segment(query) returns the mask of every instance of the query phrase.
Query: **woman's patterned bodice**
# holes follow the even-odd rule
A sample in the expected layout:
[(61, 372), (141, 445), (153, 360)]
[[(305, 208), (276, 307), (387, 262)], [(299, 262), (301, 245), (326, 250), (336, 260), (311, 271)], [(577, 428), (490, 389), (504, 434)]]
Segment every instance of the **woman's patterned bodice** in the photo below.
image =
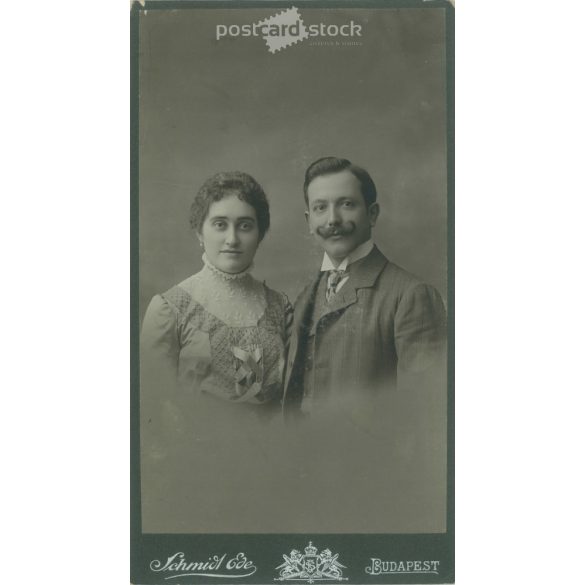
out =
[(249, 318), (243, 320), (243, 325), (230, 325), (208, 310), (190, 294), (186, 288), (178, 285), (161, 295), (161, 299), (173, 313), (177, 340), (177, 378), (181, 391), (189, 393), (207, 393), (232, 402), (262, 403), (278, 399), (281, 391), (287, 321), (291, 309), (285, 296), (261, 284), (265, 300), (265, 310), (253, 326)]

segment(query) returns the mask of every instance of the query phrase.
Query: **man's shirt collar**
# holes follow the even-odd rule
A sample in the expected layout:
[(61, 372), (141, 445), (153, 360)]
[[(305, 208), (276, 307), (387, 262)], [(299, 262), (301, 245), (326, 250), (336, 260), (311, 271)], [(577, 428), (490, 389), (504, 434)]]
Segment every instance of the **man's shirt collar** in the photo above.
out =
[(323, 262), (322, 261), (321, 271), (338, 270), (346, 270), (349, 265), (365, 257), (370, 253), (374, 246), (373, 238), (370, 238), (369, 240), (363, 243), (355, 249), (354, 249), (336, 268), (326, 252), (324, 253)]

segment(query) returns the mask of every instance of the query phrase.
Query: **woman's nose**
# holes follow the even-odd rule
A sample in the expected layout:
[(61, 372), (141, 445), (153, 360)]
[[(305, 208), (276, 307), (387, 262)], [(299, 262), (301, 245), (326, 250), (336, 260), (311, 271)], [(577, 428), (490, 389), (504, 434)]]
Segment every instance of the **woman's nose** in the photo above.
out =
[(226, 234), (226, 244), (230, 246), (234, 246), (237, 245), (238, 241), (238, 236), (237, 231), (233, 225), (232, 227), (228, 228), (228, 230)]

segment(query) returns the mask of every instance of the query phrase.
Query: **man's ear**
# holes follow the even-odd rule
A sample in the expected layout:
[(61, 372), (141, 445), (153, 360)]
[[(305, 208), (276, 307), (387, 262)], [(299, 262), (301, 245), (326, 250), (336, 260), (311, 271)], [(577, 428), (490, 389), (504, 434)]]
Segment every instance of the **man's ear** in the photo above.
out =
[(313, 231), (310, 226), (309, 221), (309, 214), (308, 210), (305, 210), (304, 214), (306, 222), (309, 227), (309, 232), (312, 236), (313, 232)]
[(380, 208), (378, 202), (371, 204), (368, 210), (368, 212), (370, 227), (374, 227), (378, 218), (380, 212)]

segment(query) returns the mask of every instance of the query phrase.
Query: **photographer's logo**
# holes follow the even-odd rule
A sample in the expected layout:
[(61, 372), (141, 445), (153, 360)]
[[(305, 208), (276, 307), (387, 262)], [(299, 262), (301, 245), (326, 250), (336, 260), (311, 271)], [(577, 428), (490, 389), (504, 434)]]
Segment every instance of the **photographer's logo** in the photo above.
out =
[(188, 576), (200, 576), (215, 578), (242, 578), (251, 576), (256, 572), (257, 568), (253, 562), (247, 558), (247, 554), (240, 552), (230, 558), (226, 552), (222, 555), (216, 554), (209, 557), (205, 560), (188, 560), (183, 552), (178, 552), (168, 557), (166, 561), (156, 559), (151, 561), (150, 566), (151, 571), (162, 574), (165, 580), (170, 580)]
[(333, 555), (329, 549), (325, 549), (320, 552), (310, 541), (309, 544), (304, 550), (304, 555), (297, 550), (292, 550), (289, 556), (283, 555), (285, 562), (275, 568), (279, 571), (279, 577), (274, 581), (305, 581), (311, 584), (317, 581), (342, 581), (348, 579), (343, 577), (342, 570), (344, 566), (338, 562), (338, 554)]
[(226, 38), (247, 37), (261, 37), (265, 40), (268, 50), (273, 54), (285, 48), (307, 39), (324, 38), (353, 38), (362, 36), (362, 25), (356, 23), (352, 20), (341, 25), (324, 23), (305, 25), (299, 11), (296, 7), (292, 7), (256, 23), (240, 25), (236, 24), (216, 24), (216, 42)]

